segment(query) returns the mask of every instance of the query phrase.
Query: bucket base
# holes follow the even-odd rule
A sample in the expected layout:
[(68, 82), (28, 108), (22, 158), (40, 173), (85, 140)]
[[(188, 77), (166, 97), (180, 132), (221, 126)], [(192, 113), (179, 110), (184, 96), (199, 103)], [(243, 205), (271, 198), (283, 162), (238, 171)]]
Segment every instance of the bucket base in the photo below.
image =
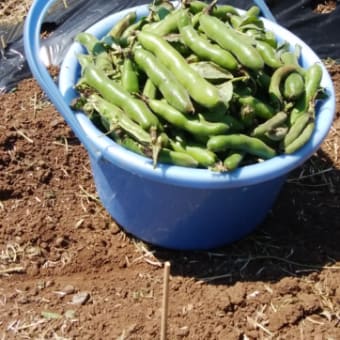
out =
[(264, 219), (271, 208), (285, 180), (285, 176), (251, 186), (227, 189), (198, 189), (171, 185), (147, 179), (126, 171), (104, 160), (91, 159), (92, 169), (97, 190), (102, 203), (116, 222), (127, 232), (144, 241), (160, 247), (181, 250), (199, 250), (216, 248), (233, 242), (252, 232)]

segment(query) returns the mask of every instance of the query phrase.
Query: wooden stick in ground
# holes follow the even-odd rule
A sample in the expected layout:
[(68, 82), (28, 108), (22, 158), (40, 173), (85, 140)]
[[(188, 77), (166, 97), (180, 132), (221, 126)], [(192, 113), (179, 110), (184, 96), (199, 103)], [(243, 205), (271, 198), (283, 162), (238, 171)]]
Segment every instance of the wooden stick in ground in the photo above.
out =
[(170, 261), (169, 263), (168, 261), (164, 263), (164, 269), (163, 290), (162, 310), (161, 321), (161, 335), (160, 339), (162, 340), (166, 340), (167, 336), (167, 319), (168, 309), (169, 281), (170, 265)]

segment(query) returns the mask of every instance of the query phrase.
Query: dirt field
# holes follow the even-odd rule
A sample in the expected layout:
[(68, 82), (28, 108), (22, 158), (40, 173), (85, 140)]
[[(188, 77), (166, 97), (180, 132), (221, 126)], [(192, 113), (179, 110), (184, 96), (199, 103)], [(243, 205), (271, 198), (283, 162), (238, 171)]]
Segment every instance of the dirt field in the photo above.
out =
[[(159, 249), (139, 241), (123, 232), (102, 207), (97, 197), (87, 154), (33, 79), (28, 79), (21, 82), (11, 93), (0, 95), (0, 246), (0, 339), (158, 339), (160, 334), (163, 269), (163, 263), (169, 260), (171, 264), (168, 328), (168, 339), (239, 339), (309, 339), (332, 340), (340, 339), (340, 161), (339, 156), (340, 134), (340, 102), (337, 98), (336, 116), (331, 131), (319, 151), (305, 164), (290, 175), (275, 205), (262, 225), (248, 237), (234, 244), (207, 252), (178, 252)], [(340, 98), (340, 66), (329, 61), (327, 65), (334, 82), (338, 98)]]

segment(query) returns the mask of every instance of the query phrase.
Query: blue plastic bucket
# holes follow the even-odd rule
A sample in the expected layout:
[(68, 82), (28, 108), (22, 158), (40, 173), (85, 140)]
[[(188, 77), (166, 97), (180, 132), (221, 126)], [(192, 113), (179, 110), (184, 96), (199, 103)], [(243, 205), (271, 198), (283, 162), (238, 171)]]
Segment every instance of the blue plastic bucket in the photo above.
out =
[[(34, 2), (26, 21), (24, 39), (27, 59), (33, 74), (58, 110), (63, 116), (87, 150), (91, 161), (93, 176), (101, 202), (111, 215), (126, 231), (143, 240), (158, 246), (175, 249), (208, 249), (234, 242), (252, 231), (262, 222), (273, 205), (289, 172), (305, 162), (319, 147), (330, 129), (335, 111), (335, 95), (331, 79), (325, 67), (322, 83), (330, 97), (317, 105), (316, 127), (313, 135), (309, 142), (296, 153), (289, 155), (281, 155), (263, 162), (243, 167), (229, 173), (217, 173), (204, 169), (193, 169), (161, 164), (154, 169), (150, 160), (127, 150), (118, 145), (96, 128), (83, 113), (71, 111), (69, 104), (76, 95), (73, 88), (78, 79), (80, 70), (76, 57), (77, 52), (84, 52), (78, 43), (72, 44), (61, 67), (58, 89), (39, 59), (39, 34), (43, 17), (52, 1), (39, 0)], [(266, 28), (273, 31), (279, 39), (290, 41), (292, 46), (299, 44), (302, 48), (301, 64), (305, 67), (320, 61), (316, 54), (302, 41), (290, 32), (271, 21), (264, 20)], [(103, 36), (122, 16), (133, 9), (129, 9), (109, 16), (91, 27), (88, 31), (99, 37)], [(147, 14), (147, 6), (143, 5), (134, 8), (139, 16)]]

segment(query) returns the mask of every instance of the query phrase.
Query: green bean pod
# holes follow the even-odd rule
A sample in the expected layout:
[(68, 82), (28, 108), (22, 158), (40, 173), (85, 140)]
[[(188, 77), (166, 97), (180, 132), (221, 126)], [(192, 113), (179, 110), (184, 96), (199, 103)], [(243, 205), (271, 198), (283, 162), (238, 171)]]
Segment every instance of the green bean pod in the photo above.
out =
[(168, 14), (165, 18), (159, 21), (149, 25), (144, 28), (143, 30), (147, 32), (151, 32), (154, 34), (161, 36), (165, 36), (171, 33), (177, 32), (178, 28), (177, 24), (180, 16), (182, 12), (182, 9), (177, 9)]
[(178, 24), (181, 37), (185, 44), (197, 55), (204, 60), (208, 60), (212, 61), (221, 66), (229, 70), (236, 70), (238, 67), (238, 62), (232, 54), (226, 50), (215, 44), (210, 43), (207, 39), (201, 37), (191, 24), (189, 17), (185, 11), (179, 18)]
[(204, 120), (211, 122), (219, 122), (227, 124), (230, 128), (230, 131), (237, 132), (242, 131), (245, 127), (243, 123), (239, 120), (233, 116), (232, 115), (218, 112), (206, 112), (201, 114)]
[(77, 57), (77, 59), (80, 65), (82, 70), (88, 66), (90, 66), (94, 65), (94, 59), (92, 55), (84, 54), (78, 54)]
[(101, 53), (106, 52), (106, 50), (102, 43), (95, 36), (90, 33), (86, 32), (81, 32), (76, 35), (75, 40), (85, 47), (88, 53), (92, 55), (97, 55)]
[(304, 77), (305, 85), (305, 89), (304, 93), (297, 101), (295, 106), (292, 110), (290, 116), (290, 121), (292, 125), (299, 116), (304, 114), (307, 111), (314, 111), (314, 101), (320, 87), (322, 76), (322, 69), (319, 64), (315, 63), (306, 69)]
[(224, 167), (227, 171), (231, 171), (236, 169), (240, 164), (244, 158), (246, 153), (244, 152), (233, 152), (225, 158), (223, 162)]
[[(236, 8), (230, 5), (221, 5), (219, 6), (214, 6), (211, 11), (211, 15), (215, 16), (219, 18), (224, 19), (229, 15), (238, 15)], [(190, 1), (189, 6), (189, 11), (194, 14), (200, 13), (209, 6), (208, 4), (202, 1), (201, 1), (193, 0), (195, 1)]]
[[(95, 36), (89, 33), (85, 32), (81, 32), (76, 35), (75, 40), (81, 44), (85, 47), (87, 51), (89, 56), (93, 57), (93, 61), (100, 69), (104, 70), (107, 75), (113, 73), (113, 66), (112, 61), (109, 54), (106, 50), (102, 42), (98, 40)], [(78, 59), (82, 66), (86, 64), (90, 59), (85, 60), (86, 56), (79, 54)]]
[(274, 48), (275, 49), (277, 49), (278, 44), (275, 34), (271, 31), (265, 31), (264, 35), (265, 33), (264, 41)]
[(265, 133), (270, 131), (284, 123), (287, 120), (288, 116), (286, 113), (281, 111), (281, 112), (276, 113), (274, 116), (263, 123), (259, 125), (252, 131), (251, 135), (255, 137), (259, 137), (265, 135)]
[(161, 163), (165, 163), (170, 164), (186, 167), (190, 167), (194, 168), (198, 167), (198, 163), (193, 157), (188, 154), (184, 152), (175, 151), (165, 148), (164, 148), (160, 150), (159, 154), (158, 159)]
[(293, 153), (298, 150), (308, 142), (312, 135), (314, 130), (315, 125), (315, 121), (310, 121), (307, 125), (303, 130), (299, 136), (284, 148), (284, 153), (289, 154)]
[(283, 146), (286, 147), (290, 144), (296, 139), (298, 138), (304, 129), (310, 122), (314, 121), (313, 115), (308, 112), (305, 112), (299, 116), (291, 126), (286, 136), (283, 141)]
[(128, 13), (119, 20), (110, 31), (108, 34), (111, 37), (117, 40), (120, 38), (125, 30), (136, 21), (137, 15), (135, 11), (133, 11)]
[(160, 61), (150, 52), (142, 48), (134, 48), (134, 59), (137, 64), (147, 75), (151, 79), (153, 84), (157, 87), (169, 104), (173, 106), (177, 109), (182, 112), (194, 112), (194, 108), (190, 98), (188, 92), (182, 84), (178, 83), (176, 78), (174, 76), (161, 61)]
[(243, 134), (231, 134), (229, 135), (222, 135), (214, 136), (210, 137), (207, 143), (208, 149), (216, 152), (225, 151), (229, 149), (243, 151), (261, 158), (266, 159), (272, 158), (276, 155), (276, 151), (270, 147), (261, 140), (260, 139)]
[(212, 122), (202, 121), (188, 117), (184, 114), (173, 107), (163, 100), (148, 100), (148, 104), (152, 111), (156, 114), (161, 117), (168, 122), (179, 128), (187, 131), (196, 136), (206, 137), (214, 135), (222, 134), (227, 132), (230, 128), (227, 124), (216, 122), (217, 123)]
[(137, 93), (139, 90), (139, 82), (138, 75), (133, 62), (130, 57), (125, 57), (123, 62), (121, 80), (123, 88), (130, 93)]
[(128, 45), (127, 43), (132, 36), (133, 36), (136, 31), (143, 29), (143, 27), (149, 23), (148, 19), (145, 17), (144, 17), (128, 26), (122, 33), (120, 37), (120, 43), (122, 44)]
[(197, 146), (190, 145), (186, 145), (185, 148), (186, 153), (188, 154), (195, 159), (198, 163), (198, 164), (202, 166), (207, 167), (213, 166), (216, 162), (217, 158), (216, 154), (211, 151), (201, 147)]
[(295, 105), (291, 110), (289, 120), (290, 120), (290, 124), (293, 125), (298, 118), (306, 112), (308, 111), (308, 108), (309, 104), (306, 97), (306, 92), (305, 92), (296, 100)]
[(131, 151), (140, 155), (145, 156), (146, 156), (146, 151), (145, 146), (142, 145), (132, 138), (127, 136), (122, 137), (124, 138), (118, 138), (115, 140), (118, 144)]
[[(242, 27), (242, 33), (244, 30), (244, 33), (248, 36), (249, 36), (256, 41), (265, 41), (266, 43), (265, 39), (266, 39), (265, 35), (263, 31), (258, 29), (252, 28), (244, 29), (248, 26), (247, 25), (244, 27)], [(261, 56), (261, 53), (260, 54)]]
[(272, 68), (276, 69), (282, 66), (282, 62), (277, 58), (275, 49), (269, 44), (267, 42), (258, 40), (256, 43), (256, 47), (260, 54), (265, 64)]
[(114, 73), (114, 68), (111, 57), (110, 57), (109, 53), (105, 52), (98, 54), (95, 58), (95, 66), (102, 70), (108, 75), (110, 75)]
[(206, 34), (210, 39), (216, 42), (223, 48), (231, 52), (240, 62), (244, 66), (254, 70), (258, 70), (264, 68), (264, 62), (261, 56), (257, 50), (246, 41), (241, 39), (239, 35), (232, 29), (228, 28), (222, 21), (214, 17), (207, 15), (203, 14), (200, 18), (200, 26)]
[(280, 60), (281, 60), (283, 64), (289, 65), (291, 64), (295, 65), (299, 65), (298, 59), (295, 53), (291, 51), (285, 51), (280, 54)]
[(143, 89), (143, 96), (150, 99), (155, 99), (157, 94), (157, 88), (150, 78), (148, 78), (145, 83)]
[(308, 103), (314, 100), (317, 93), (319, 89), (323, 73), (321, 65), (317, 63), (314, 63), (314, 64), (307, 68), (306, 72), (305, 73), (305, 84), (306, 98)]
[(145, 131), (141, 126), (133, 121), (119, 108), (115, 105), (109, 102), (103, 98), (96, 94), (93, 94), (88, 98), (87, 103), (89, 104), (99, 113), (103, 124), (109, 132), (114, 126), (119, 126), (136, 140), (141, 143), (147, 144), (151, 144), (151, 138), (150, 134)]
[(239, 103), (243, 106), (247, 106), (257, 117), (265, 119), (269, 119), (274, 116), (275, 110), (272, 106), (261, 100), (253, 96), (249, 95), (244, 95), (246, 96), (239, 96), (238, 99)]
[(229, 20), (231, 25), (232, 25), (233, 28), (238, 29), (241, 25), (243, 21), (243, 18), (237, 14), (238, 15), (233, 15), (229, 16)]
[(157, 118), (148, 108), (144, 102), (132, 96), (118, 84), (107, 77), (103, 71), (89, 64), (83, 71), (82, 78), (83, 81), (101, 94), (105, 99), (123, 109), (130, 117), (132, 119), (141, 125), (146, 130), (152, 127), (159, 127), (159, 122)]
[(289, 129), (287, 125), (281, 125), (283, 126), (278, 126), (271, 130), (266, 132), (264, 136), (270, 140), (277, 142), (283, 140), (287, 134)]
[(163, 38), (148, 32), (140, 32), (137, 36), (138, 40), (144, 48), (151, 52), (173, 73), (176, 78), (187, 90), (192, 98), (204, 107), (213, 108), (221, 105), (221, 100), (219, 94), (218, 89), (200, 76), (197, 72), (193, 70), (182, 56), (165, 40)]
[(295, 100), (302, 95), (305, 90), (304, 79), (300, 74), (296, 72), (293, 72), (288, 75), (284, 81), (283, 94), (284, 97), (289, 100)]
[(257, 17), (255, 18), (259, 17), (260, 13), (261, 12), (259, 7), (255, 5), (254, 5), (250, 7), (246, 12), (244, 16), (247, 17)]
[(299, 72), (299, 66), (291, 64), (289, 65), (284, 65), (276, 69), (273, 74), (270, 82), (269, 89), (269, 93), (274, 101), (279, 103), (280, 105), (283, 101), (283, 97), (281, 91), (281, 85), (284, 80), (290, 73), (295, 72)]

